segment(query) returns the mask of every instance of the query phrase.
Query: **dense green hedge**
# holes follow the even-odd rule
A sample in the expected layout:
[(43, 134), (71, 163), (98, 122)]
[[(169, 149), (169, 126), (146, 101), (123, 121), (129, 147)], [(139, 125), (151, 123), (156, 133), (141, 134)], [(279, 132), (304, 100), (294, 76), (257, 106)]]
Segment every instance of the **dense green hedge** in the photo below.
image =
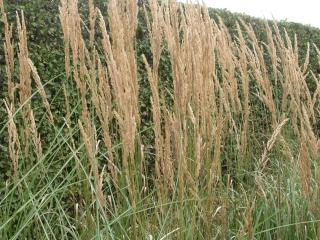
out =
[[(29, 1), (21, 0), (9, 1), (4, 1), (9, 15), (10, 22), (15, 23), (15, 17), (16, 11), (24, 10), (28, 32), (29, 48), (31, 57), (38, 69), (43, 81), (45, 82), (63, 72), (64, 65), (62, 32), (60, 24), (58, 12), (59, 0), (43, 1), (45, 0), (37, 0)], [(320, 29), (296, 23), (282, 21), (278, 23), (280, 28), (285, 28), (291, 37), (295, 34), (297, 34), (301, 60), (303, 62), (308, 42), (314, 43), (320, 48)], [(214, 9), (210, 9), (211, 16), (216, 19), (218, 15), (222, 18), (225, 24), (231, 31), (235, 31), (235, 21), (240, 17), (247, 22), (250, 22), (253, 26), (259, 39), (265, 41), (264, 20), (241, 14), (234, 14), (226, 10)], [(139, 14), (140, 28), (138, 31), (138, 42), (143, 44), (138, 46), (138, 55), (148, 50), (147, 34), (143, 20), (143, 13)], [(5, 88), (4, 71), (4, 57), (2, 44), (1, 43), (0, 53), (1, 79), (0, 83), (1, 97), (4, 97)], [(311, 47), (311, 70), (320, 73), (315, 50)], [(106, 0), (96, 0), (95, 3), (101, 9), (102, 13), (106, 13)], [(86, 0), (80, 0), (79, 5), (84, 15), (86, 14)], [(59, 84), (59, 78), (52, 83), (53, 86), (49, 88), (53, 95), (55, 92), (54, 84)], [(0, 37), (3, 39), (3, 28), (1, 23)]]
[[(57, 75), (63, 71), (63, 43), (58, 11), (59, 0), (43, 1), (45, 0), (35, 0), (31, 1), (19, 0), (11, 1), (7, 0), (5, 4), (11, 22), (15, 23), (15, 15), (16, 11), (24, 10), (28, 32), (29, 47), (31, 56), (37, 67), (43, 80), (45, 81)], [(320, 29), (296, 23), (282, 21), (278, 23), (281, 28), (285, 28), (291, 37), (297, 33), (300, 56), (304, 56), (308, 42), (313, 43), (320, 47)], [(265, 39), (264, 20), (241, 14), (235, 14), (226, 10), (216, 9), (210, 9), (211, 16), (216, 19), (218, 15), (222, 18), (225, 24), (231, 31), (235, 29), (235, 21), (240, 17), (247, 22), (252, 24), (260, 41)], [(311, 48), (311, 67), (314, 72), (318, 72), (319, 69), (315, 51)], [(95, 3), (101, 9), (102, 13), (106, 13), (106, 0), (96, 0)], [(138, 41), (145, 43), (147, 35), (144, 31), (145, 26), (140, 25), (142, 34), (138, 34)], [(0, 58), (1, 72), (3, 73), (4, 58), (3, 49), (1, 46), (0, 51)], [(82, 11), (85, 16), (86, 10), (86, 0), (80, 0), (79, 5)], [(147, 46), (138, 46), (139, 50), (146, 50)], [(139, 14), (140, 22), (143, 22), (143, 14)], [(1, 27), (0, 35), (3, 40), (3, 28)], [(4, 87), (1, 83), (1, 89), (3, 93)]]
[[(66, 79), (64, 75), (64, 60), (62, 32), (60, 24), (58, 10), (60, 0), (33, 0), (31, 1), (19, 0), (12, 1), (6, 0), (5, 5), (11, 23), (15, 23), (15, 17), (16, 11), (24, 10), (27, 25), (28, 35), (28, 45), (31, 58), (37, 67), (43, 83), (46, 84), (46, 90), (52, 102), (51, 107), (54, 114), (58, 116), (64, 116), (64, 103), (61, 84)], [(137, 56), (139, 64), (138, 70), (141, 88), (141, 113), (144, 118), (144, 122), (143, 127), (148, 129), (148, 123), (150, 119), (150, 92), (149, 87), (141, 57), (142, 53), (150, 58), (148, 36), (144, 19), (143, 11), (139, 12), (139, 26), (137, 34)], [(297, 34), (301, 59), (303, 62), (308, 42), (315, 43), (319, 48), (320, 40), (320, 29), (300, 24), (282, 21), (278, 23), (281, 28), (286, 28), (290, 36)], [(215, 19), (219, 15), (231, 32), (236, 31), (235, 26), (236, 21), (240, 16), (244, 21), (252, 23), (259, 40), (264, 41), (266, 37), (264, 30), (264, 21), (259, 19), (240, 14), (233, 14), (225, 10), (210, 9), (211, 16)], [(0, 134), (0, 180), (11, 174), (9, 170), (10, 168), (6, 148), (6, 130)], [(0, 50), (0, 99), (6, 98), (6, 83), (4, 66), (5, 62), (2, 44)], [(163, 73), (170, 73), (170, 64), (165, 50), (161, 62), (160, 71)], [(310, 69), (318, 73), (320, 72), (315, 50), (312, 47)], [(3, 102), (0, 102), (0, 131), (6, 120), (6, 115)], [(102, 13), (106, 16), (107, 0), (96, 0), (95, 3), (100, 8)], [(42, 136), (47, 136), (48, 141), (53, 130), (43, 127), (40, 130)], [(86, 0), (79, 0), (80, 9), (82, 14), (86, 17)], [(169, 87), (170, 74), (160, 74), (166, 78), (161, 80), (164, 87)], [(0, 37), (2, 43), (3, 41), (3, 24), (1, 21), (0, 28)], [(152, 132), (145, 131), (145, 138), (152, 138)], [(35, 104), (37, 100), (35, 97)]]

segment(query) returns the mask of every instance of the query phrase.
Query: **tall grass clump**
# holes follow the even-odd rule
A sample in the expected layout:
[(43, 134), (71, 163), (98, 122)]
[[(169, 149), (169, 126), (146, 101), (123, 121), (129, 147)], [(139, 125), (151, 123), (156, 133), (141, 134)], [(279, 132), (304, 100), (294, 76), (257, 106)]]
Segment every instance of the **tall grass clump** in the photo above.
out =
[[(63, 79), (54, 96), (47, 94), (49, 83), (59, 77), (54, 75), (48, 82), (42, 82), (41, 75), (29, 54), (27, 31), (23, 12), (16, 13), (16, 23), (9, 23), (3, 2), (0, 0), (4, 37), (4, 46), (7, 93), (1, 103), (7, 114), (5, 125), (0, 127), (0, 134), (6, 138), (7, 147), (4, 152), (12, 166), (4, 187), (0, 189), (0, 239), (270, 239), (317, 239), (320, 235), (320, 209), (317, 202), (320, 191), (320, 139), (318, 126), (320, 115), (320, 77), (309, 69), (309, 49), (314, 46), (320, 60), (320, 53), (316, 46), (309, 45), (305, 62), (301, 63), (297, 45), (298, 38), (291, 39), (285, 29), (279, 29), (276, 23), (265, 25), (266, 42), (259, 41), (250, 23), (239, 19), (232, 34), (220, 18), (211, 19), (207, 7), (197, 4), (183, 4), (172, 1), (161, 4), (156, 0), (150, 0), (142, 4), (129, 0), (109, 0), (106, 13), (95, 7), (93, 0), (87, 0), (87, 13), (80, 12), (78, 0), (60, 0), (59, 14), (64, 42), (65, 72), (59, 75)], [(143, 14), (148, 36), (148, 50), (141, 55), (137, 45), (138, 14)], [(51, 111), (57, 97), (64, 98), (63, 115)], [(159, 70), (164, 62), (169, 63), (171, 69), (165, 73)], [(150, 106), (148, 117), (141, 110), (141, 105)], [(147, 89), (149, 102), (140, 96)], [(42, 129), (49, 129), (53, 134), (44, 134)], [(142, 84), (142, 78), (147, 79), (148, 85)]]

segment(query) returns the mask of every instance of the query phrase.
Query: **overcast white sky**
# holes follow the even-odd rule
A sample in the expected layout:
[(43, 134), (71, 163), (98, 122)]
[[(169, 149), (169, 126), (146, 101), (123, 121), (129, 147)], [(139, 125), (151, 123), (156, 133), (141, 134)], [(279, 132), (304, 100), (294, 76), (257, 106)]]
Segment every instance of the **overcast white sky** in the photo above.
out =
[[(254, 0), (204, 0), (205, 4), (209, 7), (220, 8), (225, 8), (234, 12), (245, 13), (249, 15), (268, 19), (285, 20), (307, 24), (320, 28), (320, 0)], [(185, 2), (188, 0), (179, 0)]]

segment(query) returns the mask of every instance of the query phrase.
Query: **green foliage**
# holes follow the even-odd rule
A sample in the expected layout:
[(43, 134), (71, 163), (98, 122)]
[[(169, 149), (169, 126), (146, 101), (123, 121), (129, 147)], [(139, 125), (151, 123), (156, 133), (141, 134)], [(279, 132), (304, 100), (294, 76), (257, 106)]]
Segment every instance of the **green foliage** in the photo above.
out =
[[(174, 191), (172, 201), (163, 206), (157, 206), (151, 195), (140, 199), (135, 210), (127, 201), (118, 205), (117, 216), (107, 216), (98, 211), (99, 206), (88, 206), (84, 213), (78, 213), (88, 219), (77, 219), (77, 208), (74, 204), (85, 200), (80, 198), (78, 192), (87, 191), (90, 199), (90, 177), (86, 175), (88, 166), (85, 162), (85, 151), (82, 144), (77, 150), (69, 146), (71, 134), (76, 140), (79, 133), (77, 126), (71, 126), (70, 134), (66, 129), (63, 119), (66, 113), (62, 85), (66, 85), (71, 105), (71, 118), (78, 119), (78, 95), (64, 75), (64, 54), (62, 34), (58, 13), (59, 0), (46, 1), (40, 0), (27, 1), (17, 0), (6, 4), (10, 22), (15, 23), (15, 11), (24, 10), (28, 33), (28, 45), (30, 52), (30, 57), (34, 62), (47, 92), (53, 114), (61, 121), (52, 126), (45, 122), (44, 113), (39, 96), (32, 97), (32, 104), (38, 119), (39, 132), (44, 142), (45, 154), (43, 159), (20, 174), (20, 182), (8, 187), (5, 182), (11, 175), (11, 164), (8, 160), (7, 139), (5, 124), (7, 120), (3, 102), (0, 103), (0, 195), (0, 207), (2, 215), (0, 213), (0, 239), (53, 239), (58, 235), (57, 239), (130, 239), (132, 216), (137, 215), (146, 221), (139, 222), (139, 234), (142, 240), (151, 236), (155, 239), (164, 239), (169, 238), (194, 239), (195, 231), (199, 232), (198, 239), (208, 239), (201, 235), (202, 229), (210, 225), (209, 231), (219, 235), (223, 230), (218, 226), (214, 226), (193, 218), (193, 214), (206, 199), (177, 199)], [(232, 222), (226, 232), (226, 238), (246, 239), (235, 229), (241, 229), (246, 225), (244, 207), (249, 201), (255, 202), (256, 206), (253, 212), (255, 233), (257, 238), (266, 239), (291, 239), (304, 237), (300, 235), (304, 230), (311, 240), (315, 237), (318, 218), (309, 214), (306, 201), (300, 189), (297, 177), (290, 175), (293, 166), (281, 166), (283, 155), (279, 150), (272, 158), (276, 160), (273, 164), (274, 169), (282, 169), (273, 176), (263, 176), (261, 180), (263, 188), (268, 190), (257, 197), (255, 189), (251, 189), (250, 181), (254, 178), (247, 172), (240, 173), (250, 180), (237, 191), (232, 191), (222, 184), (216, 191), (217, 201), (223, 202), (223, 198), (228, 198), (235, 206), (223, 206), (216, 211), (215, 220), (223, 222), (223, 212), (225, 207), (231, 208), (229, 218), (243, 219), (242, 222)], [(152, 58), (146, 25), (142, 9), (140, 9), (136, 44), (140, 93), (140, 108), (142, 128), (139, 134), (147, 150), (153, 151), (152, 147), (154, 139), (151, 123), (150, 97), (151, 92), (142, 58), (144, 54), (148, 60)], [(297, 34), (299, 51), (303, 63), (307, 47), (307, 42), (320, 44), (320, 30), (312, 27), (294, 23), (279, 22), (280, 28), (286, 28), (290, 37)], [(230, 31), (236, 31), (235, 24), (238, 17), (251, 23), (260, 41), (265, 41), (264, 21), (240, 14), (233, 14), (224, 10), (211, 9), (210, 14), (217, 20), (218, 14)], [(166, 96), (171, 88), (171, 64), (168, 51), (164, 45), (160, 65), (160, 93)], [(255, 117), (252, 121), (253, 129), (263, 128), (265, 113), (262, 105), (254, 105)], [(0, 99), (5, 99), (6, 92), (3, 48), (0, 48)], [(237, 158), (236, 153), (232, 148), (236, 139), (227, 139), (230, 147), (223, 160), (227, 162)], [(184, 229), (171, 229), (178, 221), (170, 209), (180, 209)], [(315, 50), (311, 48), (311, 57), (310, 70), (319, 74), (319, 67), (316, 56)], [(106, 14), (106, 0), (96, 0), (95, 4), (100, 8), (102, 13)], [(86, 0), (79, 0), (81, 14), (86, 15)], [(162, 219), (155, 215), (160, 208), (167, 211), (167, 217)], [(79, 161), (83, 175), (78, 177), (75, 161)], [(152, 166), (152, 151), (146, 156), (146, 162)], [(225, 169), (226, 175), (234, 175), (235, 165), (233, 169)], [(260, 144), (261, 139), (252, 139), (250, 145)], [(112, 192), (111, 185), (104, 186), (105, 192)], [(20, 164), (27, 165), (29, 159), (23, 159)], [(104, 160), (103, 150), (99, 157), (100, 162)], [(90, 213), (98, 212), (94, 219)], [(89, 183), (82, 190), (83, 182)], [(3, 34), (1, 25), (1, 40), (3, 42)], [(188, 226), (196, 226), (200, 229), (193, 229)], [(19, 191), (21, 185), (26, 191)], [(268, 141), (268, 136), (264, 136), (264, 141)], [(170, 95), (166, 97), (170, 102)], [(76, 157), (75, 150), (80, 159)], [(15, 81), (19, 81), (16, 75)]]

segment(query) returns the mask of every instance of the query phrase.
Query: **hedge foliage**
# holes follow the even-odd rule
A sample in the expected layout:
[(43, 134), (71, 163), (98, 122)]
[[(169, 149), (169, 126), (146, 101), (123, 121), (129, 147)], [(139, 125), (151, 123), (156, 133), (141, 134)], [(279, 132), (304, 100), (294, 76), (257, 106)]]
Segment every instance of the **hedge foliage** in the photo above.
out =
[[(28, 44), (30, 56), (36, 66), (44, 84), (46, 85), (46, 89), (49, 99), (54, 99), (51, 103), (51, 109), (54, 114), (60, 116), (64, 114), (64, 103), (61, 84), (65, 81), (64, 70), (64, 57), (63, 36), (58, 13), (59, 0), (34, 0), (30, 1), (20, 0), (6, 0), (5, 5), (8, 13), (9, 21), (14, 24), (16, 12), (23, 10), (25, 15), (28, 33)], [(141, 6), (139, 14), (139, 27), (137, 33), (137, 55), (139, 66), (138, 70), (140, 81), (141, 116), (144, 116), (145, 138), (152, 138), (152, 131), (148, 131), (148, 123), (150, 119), (150, 91), (141, 56), (143, 54), (150, 57), (150, 53), (148, 35), (144, 17), (143, 9)], [(282, 21), (277, 23), (281, 29), (285, 28), (291, 38), (297, 35), (298, 43), (301, 59), (303, 61), (308, 47), (308, 43), (315, 44), (320, 48), (320, 29), (296, 23)], [(236, 31), (235, 24), (238, 18), (251, 23), (260, 41), (266, 41), (266, 37), (264, 29), (265, 21), (260, 19), (241, 14), (235, 14), (226, 10), (210, 9), (210, 15), (217, 20), (219, 15), (226, 26), (230, 29)], [(0, 137), (0, 179), (5, 179), (10, 173), (9, 168), (10, 163), (6, 154), (6, 131), (2, 131)], [(0, 99), (5, 99), (6, 95), (5, 62), (3, 48), (3, 44), (1, 44), (0, 53)], [(318, 62), (315, 49), (310, 47), (310, 70), (316, 73), (320, 73)], [(161, 60), (160, 71), (164, 73), (169, 73), (171, 65), (166, 55), (168, 54), (165, 50)], [(0, 131), (5, 125), (6, 119), (6, 115), (3, 102), (0, 102)], [(95, 0), (96, 6), (100, 8), (101, 12), (106, 16), (107, 0)], [(86, 0), (78, 0), (82, 15), (86, 16)], [(166, 74), (160, 74), (167, 77), (162, 80), (163, 89), (171, 87), (169, 85), (170, 75)], [(50, 139), (50, 134), (52, 130), (41, 127), (40, 134)], [(1, 21), (0, 34), (1, 43), (3, 41), (3, 24)], [(73, 93), (68, 93), (71, 98)], [(37, 113), (41, 115), (41, 110)]]
[[(59, 0), (44, 1), (42, 0), (34, 0), (32, 1), (18, 0), (13, 1), (9, 0), (5, 2), (10, 21), (14, 24), (16, 12), (23, 10), (26, 18), (28, 33), (29, 48), (32, 59), (35, 63), (44, 82), (52, 77), (57, 75), (63, 71), (63, 46), (62, 33), (58, 13)], [(292, 39), (295, 33), (297, 35), (299, 50), (303, 62), (308, 43), (313, 43), (320, 47), (320, 29), (310, 26), (284, 21), (278, 22), (280, 29), (285, 28)], [(210, 14), (215, 20), (219, 15), (226, 26), (230, 29), (235, 29), (235, 23), (239, 17), (246, 22), (250, 22), (261, 41), (265, 41), (266, 39), (264, 28), (265, 21), (261, 19), (242, 14), (232, 13), (224, 9), (210, 9)], [(144, 23), (142, 9), (139, 15), (140, 27), (138, 34), (138, 41), (145, 45), (147, 44), (147, 40), (146, 27)], [(312, 48), (310, 52), (311, 56), (311, 67), (314, 72), (319, 72), (319, 69), (315, 50)], [(106, 13), (107, 0), (96, 0), (95, 3), (98, 8), (100, 8), (102, 13)], [(0, 51), (0, 60), (1, 70), (3, 74), (4, 60), (3, 48), (1, 46)], [(84, 15), (86, 14), (86, 0), (80, 0), (79, 5)], [(138, 50), (145, 50), (149, 46), (138, 46)], [(1, 26), (0, 37), (3, 42), (3, 29)], [(2, 90), (5, 87), (1, 84)]]

